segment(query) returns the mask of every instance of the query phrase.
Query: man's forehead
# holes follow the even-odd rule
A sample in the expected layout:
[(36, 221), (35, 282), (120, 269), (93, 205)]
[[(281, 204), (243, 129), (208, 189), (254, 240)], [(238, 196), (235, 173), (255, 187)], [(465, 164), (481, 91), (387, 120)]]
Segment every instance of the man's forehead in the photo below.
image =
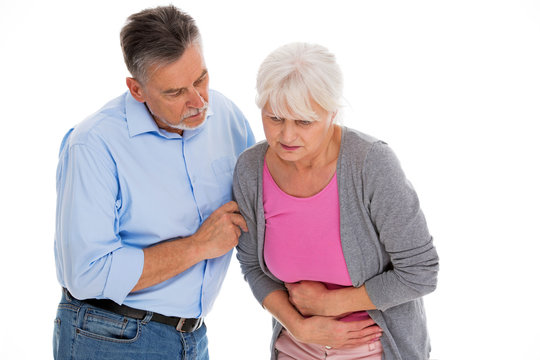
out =
[(177, 61), (173, 63), (154, 68), (152, 73), (147, 82), (149, 85), (158, 87), (163, 91), (167, 89), (177, 88), (176, 89), (191, 87), (193, 84), (207, 76), (208, 71), (204, 63), (200, 61), (188, 62), (189, 63)]
[(182, 84), (177, 85), (173, 84), (172, 87), (167, 87), (161, 91), (164, 93), (175, 93), (180, 91), (185, 90), (190, 86), (197, 83), (198, 82), (203, 80), (208, 73), (207, 69), (203, 69), (200, 75), (193, 83), (193, 84), (182, 85)]

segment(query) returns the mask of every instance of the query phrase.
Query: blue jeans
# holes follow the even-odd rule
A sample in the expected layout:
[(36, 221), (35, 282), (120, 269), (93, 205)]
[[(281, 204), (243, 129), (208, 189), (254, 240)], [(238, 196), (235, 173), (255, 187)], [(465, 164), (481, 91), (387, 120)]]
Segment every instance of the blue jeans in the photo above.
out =
[(58, 308), (53, 337), (53, 352), (55, 360), (118, 360), (136, 360), (143, 359), (148, 360), (161, 359), (196, 360), (209, 360), (208, 345), (205, 325), (191, 333), (178, 332), (173, 326), (150, 321), (152, 314), (150, 311), (142, 321), (120, 315), (89, 305), (74, 298), (64, 291)]

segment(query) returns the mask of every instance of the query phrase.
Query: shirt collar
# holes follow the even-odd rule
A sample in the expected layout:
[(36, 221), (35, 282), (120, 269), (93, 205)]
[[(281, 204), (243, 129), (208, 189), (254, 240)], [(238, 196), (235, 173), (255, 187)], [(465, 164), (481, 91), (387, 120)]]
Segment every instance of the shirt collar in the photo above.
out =
[[(183, 137), (176, 133), (171, 133), (159, 128), (145, 105), (145, 104), (135, 100), (129, 91), (125, 94), (126, 120), (130, 137), (134, 137), (141, 134), (146, 133), (153, 132), (167, 138), (180, 138)], [(183, 135), (184, 138), (190, 138), (196, 135), (206, 127), (210, 117), (215, 114), (212, 109), (210, 100), (209, 99), (210, 104), (206, 114), (207, 119), (204, 125), (194, 130), (184, 130)]]

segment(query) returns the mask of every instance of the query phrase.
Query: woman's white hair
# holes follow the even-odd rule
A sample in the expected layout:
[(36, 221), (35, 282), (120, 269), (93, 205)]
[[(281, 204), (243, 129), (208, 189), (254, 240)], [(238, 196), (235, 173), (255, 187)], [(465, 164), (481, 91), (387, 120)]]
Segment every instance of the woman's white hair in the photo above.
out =
[(268, 55), (259, 68), (257, 79), (257, 96), (256, 100), (257, 106), (261, 109), (268, 104), (274, 114), (278, 117), (299, 120), (307, 120), (314, 121), (319, 120), (311, 105), (311, 99), (328, 112), (337, 112), (341, 105), (343, 86), (343, 78), (340, 67), (336, 62), (335, 57), (328, 49), (320, 45), (296, 42), (281, 46)]

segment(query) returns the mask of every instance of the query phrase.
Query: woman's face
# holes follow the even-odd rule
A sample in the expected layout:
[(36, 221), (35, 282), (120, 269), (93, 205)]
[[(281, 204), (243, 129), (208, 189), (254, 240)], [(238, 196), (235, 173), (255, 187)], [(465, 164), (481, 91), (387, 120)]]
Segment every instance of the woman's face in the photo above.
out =
[(263, 126), (266, 138), (271, 150), (282, 160), (294, 162), (299, 161), (310, 161), (325, 150), (332, 135), (332, 122), (335, 113), (331, 113), (325, 110), (312, 100), (311, 104), (318, 117), (319, 121), (311, 121), (298, 118), (294, 119), (287, 119), (281, 118), (273, 113), (268, 103), (262, 109), (262, 116)]

